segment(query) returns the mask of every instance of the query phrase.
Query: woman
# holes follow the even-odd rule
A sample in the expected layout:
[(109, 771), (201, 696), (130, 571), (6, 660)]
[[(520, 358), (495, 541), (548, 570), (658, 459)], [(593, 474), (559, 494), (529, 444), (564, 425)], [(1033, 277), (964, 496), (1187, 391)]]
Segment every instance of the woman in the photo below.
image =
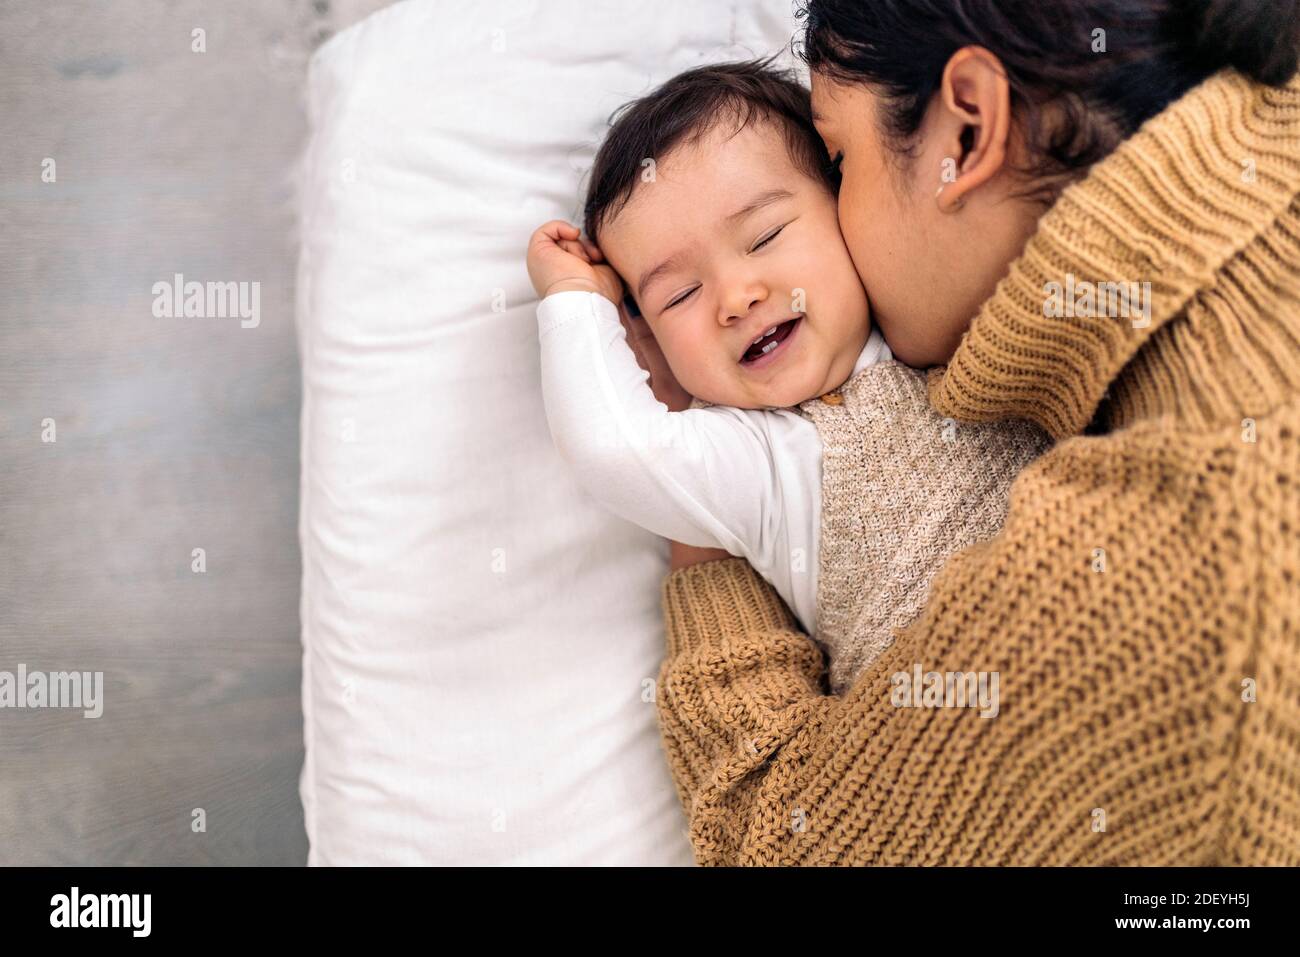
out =
[[(820, 131), (842, 171), (840, 224), (880, 325), (901, 360), (932, 366), (931, 404), (959, 422), (1021, 417), (1042, 424), (1057, 444), (1018, 478), (1002, 534), (953, 558), (934, 582), (926, 611), (841, 699), (825, 694), (823, 658), (775, 593), (743, 559), (677, 545), (663, 595), (668, 644), (658, 698), (664, 741), (700, 863), (1137, 864), (1300, 863), (1300, 195), (1300, 82), (1296, 78), (1298, 0), (1025, 0), (812, 0), (804, 43)], [(974, 674), (999, 697), (991, 712), (959, 706), (946, 674)], [(674, 390), (656, 362), (655, 389)]]

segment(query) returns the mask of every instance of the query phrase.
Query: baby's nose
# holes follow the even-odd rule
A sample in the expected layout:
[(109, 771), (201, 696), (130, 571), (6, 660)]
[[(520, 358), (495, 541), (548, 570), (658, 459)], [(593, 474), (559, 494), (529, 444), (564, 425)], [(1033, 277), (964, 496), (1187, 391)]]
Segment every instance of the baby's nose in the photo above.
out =
[(725, 324), (731, 324), (737, 322), (743, 322), (754, 310), (758, 306), (763, 302), (765, 297), (757, 297), (749, 300), (747, 304), (743, 309), (738, 310), (734, 310), (725, 318)]

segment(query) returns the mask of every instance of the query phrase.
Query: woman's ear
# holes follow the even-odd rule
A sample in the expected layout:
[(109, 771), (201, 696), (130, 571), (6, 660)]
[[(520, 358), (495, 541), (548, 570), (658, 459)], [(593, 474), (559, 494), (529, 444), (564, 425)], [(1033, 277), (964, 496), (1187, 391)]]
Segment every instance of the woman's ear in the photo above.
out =
[(993, 178), (1005, 166), (1011, 131), (1010, 87), (1005, 70), (996, 55), (981, 46), (966, 46), (954, 53), (945, 66), (938, 97), (939, 133), (945, 148), (936, 200), (941, 212), (952, 212), (961, 208), (970, 193)]

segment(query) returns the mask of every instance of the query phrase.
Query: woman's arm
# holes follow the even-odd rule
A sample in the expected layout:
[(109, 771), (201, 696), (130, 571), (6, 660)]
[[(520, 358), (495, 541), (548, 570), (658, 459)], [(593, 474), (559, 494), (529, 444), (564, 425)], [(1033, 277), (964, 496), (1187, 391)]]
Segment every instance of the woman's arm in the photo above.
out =
[[(1081, 497), (1070, 493), (1080, 474), (1105, 475), (1106, 443), (1066, 443), (1021, 473), (1002, 534), (953, 557), (934, 581), (922, 618), (906, 629), (841, 699), (826, 693), (822, 655), (768, 584), (741, 559), (703, 561), (673, 570), (662, 587), (668, 647), (656, 696), (664, 744), (700, 864), (1190, 864), (1223, 860), (1221, 806), (1241, 722), (1240, 669), (1230, 667), (1247, 637), (1209, 628), (1174, 628), (1163, 611), (1185, 605), (1188, 595), (1216, 595), (1222, 608), (1240, 603), (1214, 571), (1227, 532), (1211, 514), (1186, 542), (1180, 566), (1138, 577), (1122, 569), (1147, 566), (1145, 552), (1185, 527), (1192, 502), (1154, 485), (1108, 487)], [(947, 674), (981, 680), (993, 694), (979, 707), (951, 705)], [(1099, 574), (1089, 565), (1098, 540), (1107, 543), (1109, 570)], [(940, 675), (937, 701), (922, 696), (931, 674)], [(1148, 533), (1131, 535), (1132, 516), (1141, 516)]]
[(729, 553), (721, 549), (693, 546), (670, 540), (670, 571), (675, 571), (698, 563), (725, 559), (733, 557)]

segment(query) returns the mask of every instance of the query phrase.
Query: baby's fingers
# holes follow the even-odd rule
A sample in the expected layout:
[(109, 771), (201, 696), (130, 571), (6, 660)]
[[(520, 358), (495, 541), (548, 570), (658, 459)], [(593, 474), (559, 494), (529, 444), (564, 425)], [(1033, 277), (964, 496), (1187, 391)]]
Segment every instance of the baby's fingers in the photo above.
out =
[(584, 262), (592, 262), (588, 250), (587, 245), (576, 240), (562, 239), (558, 244), (563, 250), (578, 258)]
[(577, 228), (562, 220), (552, 220), (537, 228), (530, 239), (530, 248), (537, 248), (552, 245), (558, 245), (564, 241), (577, 241), (580, 234)]

